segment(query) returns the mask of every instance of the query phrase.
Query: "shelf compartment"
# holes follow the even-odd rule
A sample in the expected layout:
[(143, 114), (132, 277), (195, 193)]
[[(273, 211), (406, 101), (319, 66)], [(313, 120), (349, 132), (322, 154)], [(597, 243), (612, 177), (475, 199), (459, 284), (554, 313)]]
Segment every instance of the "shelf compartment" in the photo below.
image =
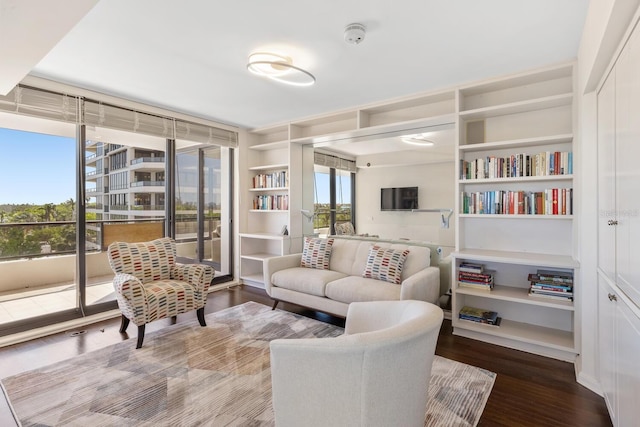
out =
[(502, 319), (499, 327), (488, 325), (479, 324), (474, 322), (453, 318), (454, 335), (457, 328), (478, 332), (485, 334), (549, 348), (571, 353), (576, 353), (572, 332), (544, 327), (505, 319)]
[(411, 98), (385, 104), (362, 108), (359, 112), (359, 129), (395, 124), (404, 122), (447, 114), (451, 114), (455, 112), (455, 91), (446, 91), (425, 96)]
[(461, 250), (453, 252), (452, 256), (458, 259), (465, 259), (471, 261), (478, 261), (525, 265), (532, 266), (547, 267), (563, 269), (572, 269), (579, 268), (579, 262), (569, 255), (564, 255), (540, 253), (507, 251), (480, 249), (461, 249)]
[(493, 141), (482, 143), (469, 144), (461, 145), (458, 147), (461, 152), (467, 152), (492, 151), (511, 148), (530, 147), (549, 145), (569, 143), (573, 142), (573, 134), (563, 134), (519, 139), (499, 141)]
[(571, 92), (573, 88), (573, 63), (567, 63), (560, 66), (554, 66), (546, 69), (527, 72), (506, 78), (495, 78), (479, 84), (471, 84), (460, 88), (460, 110), (465, 111), (526, 100), (535, 97), (542, 97)]
[(457, 294), (474, 296), (514, 302), (531, 305), (546, 307), (563, 310), (574, 311), (574, 305), (572, 301), (559, 301), (534, 297), (528, 295), (528, 289), (524, 288), (509, 286), (495, 285), (493, 290), (489, 291), (480, 290), (458, 286), (455, 291)]
[(357, 129), (357, 119), (358, 115), (356, 110), (353, 110), (344, 112), (322, 117), (297, 122), (290, 124), (290, 134), (292, 142), (303, 142), (314, 137), (348, 131), (352, 131)]
[(491, 118), (492, 117), (508, 115), (533, 111), (546, 109), (563, 106), (571, 105), (573, 101), (573, 93), (566, 93), (564, 94), (556, 95), (529, 100), (494, 106), (480, 108), (472, 110), (460, 112), (460, 118), (465, 121)]

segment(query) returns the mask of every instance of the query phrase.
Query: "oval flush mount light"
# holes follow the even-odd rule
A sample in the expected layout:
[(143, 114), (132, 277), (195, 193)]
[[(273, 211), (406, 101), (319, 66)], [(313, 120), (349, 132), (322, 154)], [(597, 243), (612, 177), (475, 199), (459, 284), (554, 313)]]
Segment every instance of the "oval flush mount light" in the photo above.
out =
[(309, 86), (315, 84), (315, 77), (310, 73), (303, 69), (293, 65), (291, 58), (281, 55), (265, 52), (257, 52), (249, 55), (249, 62), (247, 65), (247, 69), (254, 74), (265, 77), (287, 84), (297, 86)]
[(401, 141), (408, 144), (420, 146), (425, 147), (429, 147), (434, 146), (434, 142), (428, 139), (425, 134), (415, 134), (411, 135), (406, 135), (401, 137)]

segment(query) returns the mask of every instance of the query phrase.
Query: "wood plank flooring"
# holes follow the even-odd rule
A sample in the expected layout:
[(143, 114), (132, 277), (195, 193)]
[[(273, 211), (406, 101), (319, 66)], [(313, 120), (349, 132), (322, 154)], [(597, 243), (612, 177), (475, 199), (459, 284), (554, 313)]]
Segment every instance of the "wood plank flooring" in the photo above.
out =
[[(595, 426), (612, 426), (603, 398), (575, 382), (574, 366), (571, 364), (452, 335), (451, 322), (445, 320), (440, 333), (436, 354), (447, 358), (487, 369), (497, 373), (497, 378), (478, 426)], [(105, 347), (124, 339), (118, 332), (120, 318), (98, 323), (82, 328), (83, 333), (75, 334), (80, 331), (70, 331), (0, 349), (0, 378), (12, 375)], [(250, 287), (238, 286), (210, 294), (205, 313), (214, 312), (249, 301), (254, 301), (271, 306), (271, 301), (264, 291)], [(342, 326), (345, 320), (289, 304), (280, 303), (279, 308)], [(6, 401), (0, 397), (0, 426), (10, 426), (15, 424)], [(147, 333), (170, 325), (170, 321), (166, 319), (147, 325)], [(178, 322), (195, 319), (195, 312), (178, 316)], [(135, 339), (137, 330), (134, 325), (129, 327), (130, 338)]]

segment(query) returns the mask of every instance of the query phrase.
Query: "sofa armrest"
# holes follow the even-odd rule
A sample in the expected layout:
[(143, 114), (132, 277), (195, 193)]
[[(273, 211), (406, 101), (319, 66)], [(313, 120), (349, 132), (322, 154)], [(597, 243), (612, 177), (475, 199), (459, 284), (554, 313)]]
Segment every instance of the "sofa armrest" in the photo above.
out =
[(263, 271), (265, 287), (267, 294), (271, 295), (271, 278), (274, 273), (281, 270), (289, 268), (298, 267), (301, 265), (301, 259), (302, 255), (300, 252), (296, 254), (292, 254), (267, 258), (263, 261)]
[(170, 274), (171, 278), (189, 283), (196, 287), (196, 295), (199, 301), (205, 303), (209, 287), (215, 275), (215, 270), (211, 265), (197, 264), (175, 264), (172, 268)]
[(116, 292), (116, 298), (120, 309), (123, 314), (135, 324), (138, 325), (146, 323), (146, 304), (140, 304), (137, 302), (144, 299), (145, 291), (142, 282), (133, 275), (124, 273), (118, 273), (114, 276), (113, 285)]
[(401, 292), (400, 299), (403, 300), (409, 299), (426, 301), (437, 305), (440, 295), (440, 271), (439, 267), (428, 267), (403, 280), (401, 287)]

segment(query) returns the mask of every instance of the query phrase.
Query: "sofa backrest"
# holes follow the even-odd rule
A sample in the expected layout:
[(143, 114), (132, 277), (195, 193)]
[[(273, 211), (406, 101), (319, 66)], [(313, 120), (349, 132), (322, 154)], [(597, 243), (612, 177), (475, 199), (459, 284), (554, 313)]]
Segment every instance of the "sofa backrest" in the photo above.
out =
[(367, 261), (370, 248), (374, 245), (384, 248), (389, 248), (401, 250), (410, 249), (404, 264), (401, 276), (402, 280), (431, 265), (431, 251), (429, 247), (387, 242), (372, 240), (367, 240), (334, 238), (330, 260), (330, 269), (336, 271), (349, 275), (361, 276), (364, 271)]

